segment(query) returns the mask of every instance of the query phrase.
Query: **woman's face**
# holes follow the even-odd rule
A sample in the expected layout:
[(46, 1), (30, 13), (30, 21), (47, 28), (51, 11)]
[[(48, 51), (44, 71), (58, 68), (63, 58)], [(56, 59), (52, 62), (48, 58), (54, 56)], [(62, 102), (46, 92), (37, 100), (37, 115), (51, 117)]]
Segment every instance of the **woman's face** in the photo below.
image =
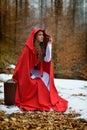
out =
[(41, 31), (39, 31), (36, 36), (36, 39), (35, 40), (40, 43), (41, 42), (43, 42), (44, 36), (43, 32)]

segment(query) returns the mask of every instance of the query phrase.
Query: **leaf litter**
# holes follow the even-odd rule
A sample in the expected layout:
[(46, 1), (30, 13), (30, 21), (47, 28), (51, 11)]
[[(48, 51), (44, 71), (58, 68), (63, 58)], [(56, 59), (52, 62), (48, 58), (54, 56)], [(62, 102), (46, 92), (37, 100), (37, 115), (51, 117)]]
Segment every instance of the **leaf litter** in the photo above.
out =
[(79, 116), (79, 114), (74, 113), (68, 114), (60, 113), (53, 111), (48, 112), (44, 111), (40, 112), (42, 111), (23, 111), (22, 109), (22, 113), (18, 113), (6, 114), (2, 111), (0, 111), (0, 130), (23, 130), (21, 129), (26, 130), (87, 130), (87, 121), (83, 119), (77, 119), (75, 118)]

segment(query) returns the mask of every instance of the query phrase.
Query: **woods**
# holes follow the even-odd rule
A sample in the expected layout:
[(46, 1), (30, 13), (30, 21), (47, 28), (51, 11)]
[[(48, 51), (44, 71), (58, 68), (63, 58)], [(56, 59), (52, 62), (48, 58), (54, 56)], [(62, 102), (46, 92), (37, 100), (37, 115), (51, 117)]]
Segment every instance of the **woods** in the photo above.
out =
[[(44, 0), (11, 0), (13, 1), (7, 0), (0, 1), (0, 57), (1, 58), (0, 63), (0, 72), (5, 72), (7, 71), (5, 69), (7, 65), (11, 63), (16, 64), (16, 62), (25, 44), (27, 38), (32, 29), (36, 27), (42, 27), (46, 29), (50, 34), (53, 38), (53, 50), (52, 54), (53, 58), (54, 71), (55, 77), (64, 78), (85, 79), (87, 79), (87, 27), (87, 1), (85, 0), (68, 0), (70, 1), (64, 0), (48, 0), (50, 1)], [(13, 57), (15, 57), (13, 62)], [(11, 52), (9, 55), (9, 51)], [(12, 55), (11, 57), (9, 56)]]
[[(15, 130), (23, 130), (21, 129), (28, 130), (83, 130), (87, 130), (87, 91), (86, 93), (87, 87), (87, 0), (0, 0), (0, 130), (6, 130), (10, 129)], [(29, 71), (31, 70), (25, 71), (29, 68), (29, 64), (30, 56), (28, 59), (24, 54), (23, 64), (25, 59), (26, 59), (25, 65), (20, 63), (21, 65), (20, 72), (16, 77), (20, 82), (16, 81), (16, 83), (8, 85), (7, 86), (6, 81), (11, 81), (15, 67), (17, 63), (19, 57), (22, 51), (25, 46), (26, 41), (31, 31), (38, 27), (43, 28), (51, 35), (53, 39), (52, 48), (52, 58), (54, 78), (52, 72), (51, 74), (52, 68), (48, 66), (48, 69), (51, 68), (49, 75), (53, 76), (48, 80), (50, 83), (49, 87), (49, 91), (45, 92), (43, 88), (47, 87), (43, 81), (37, 80), (38, 78), (32, 79), (32, 85), (31, 80), (27, 82), (25, 81), (30, 79), (33, 74), (29, 76)], [(34, 107), (33, 102), (37, 103), (45, 108), (44, 102), (41, 98), (49, 100), (48, 104), (52, 100), (50, 97), (54, 94), (53, 98), (55, 99), (56, 95), (54, 92), (58, 92), (59, 96), (67, 100), (68, 102), (68, 109), (64, 112), (60, 112), (55, 109), (49, 105), (49, 112), (45, 109), (40, 109), (40, 107), (36, 105)], [(6, 101), (9, 102), (12, 96), (16, 99), (14, 94), (17, 87), (21, 92), (21, 94), (19, 90), (20, 107), (14, 102), (10, 104), (6, 103)], [(58, 107), (60, 108), (62, 101), (59, 102), (59, 97), (53, 104), (54, 107), (56, 103), (59, 103)], [(23, 109), (22, 105), (28, 107), (32, 107), (30, 108), (36, 107), (36, 109)], [(56, 87), (54, 89), (51, 87), (55, 82)], [(48, 99), (46, 94), (49, 92)], [(23, 105), (24, 97), (26, 100)], [(35, 100), (31, 100), (34, 96)], [(47, 75), (44, 81), (47, 80)], [(37, 84), (35, 86), (33, 81)], [(39, 92), (37, 88), (41, 89)], [(52, 94), (49, 93), (51, 89)], [(29, 105), (29, 103), (29, 98), (31, 101)], [(11, 87), (13, 91), (11, 93)], [(8, 93), (5, 90), (7, 89)], [(19, 71), (19, 67), (17, 70)], [(22, 70), (24, 70), (22, 74)], [(24, 79), (24, 83), (22, 82)], [(37, 92), (37, 96), (35, 96)], [(7, 94), (7, 96), (4, 95)]]

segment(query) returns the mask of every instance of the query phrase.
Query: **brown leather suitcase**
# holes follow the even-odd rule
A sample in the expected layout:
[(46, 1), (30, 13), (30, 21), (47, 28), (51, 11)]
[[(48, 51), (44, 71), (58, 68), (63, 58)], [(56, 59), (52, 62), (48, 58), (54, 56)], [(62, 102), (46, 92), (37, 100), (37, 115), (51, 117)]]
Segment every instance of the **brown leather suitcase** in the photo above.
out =
[(5, 82), (4, 83), (4, 101), (5, 105), (14, 105), (15, 101), (15, 94), (16, 88), (16, 84), (12, 79), (10, 80), (9, 80)]

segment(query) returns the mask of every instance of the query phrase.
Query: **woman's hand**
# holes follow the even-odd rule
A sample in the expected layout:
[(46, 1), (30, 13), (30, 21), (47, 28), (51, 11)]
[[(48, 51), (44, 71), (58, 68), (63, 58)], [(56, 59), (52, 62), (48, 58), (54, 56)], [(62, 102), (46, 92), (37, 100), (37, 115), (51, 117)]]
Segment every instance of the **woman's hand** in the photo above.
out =
[(49, 37), (49, 42), (53, 43), (53, 41), (52, 37)]

